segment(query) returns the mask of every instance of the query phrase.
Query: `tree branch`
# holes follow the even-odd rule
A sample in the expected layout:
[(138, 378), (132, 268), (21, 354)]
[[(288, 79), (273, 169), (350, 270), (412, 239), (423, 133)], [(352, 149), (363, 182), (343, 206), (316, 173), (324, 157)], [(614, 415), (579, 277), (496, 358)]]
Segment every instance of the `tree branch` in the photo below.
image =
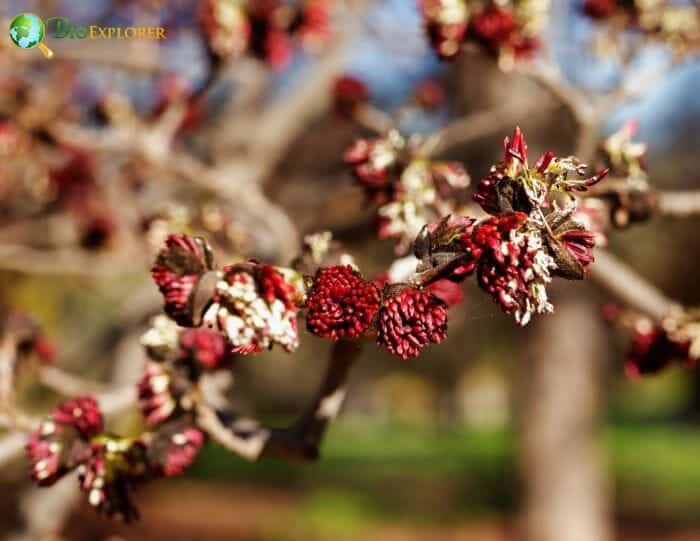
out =
[(292, 426), (282, 429), (268, 428), (261, 425), (255, 420), (239, 417), (232, 414), (219, 412), (207, 404), (198, 405), (198, 425), (203, 429), (216, 441), (228, 449), (251, 461), (256, 461), (263, 457), (281, 457), (305, 461), (318, 459), (319, 453), (319, 446), (329, 422), (336, 417), (344, 401), (346, 380), (350, 369), (359, 355), (362, 347), (357, 342), (339, 341), (334, 344), (326, 374), (313, 401), (308, 408)]
[(687, 217), (700, 214), (700, 191), (696, 190), (689, 190), (687, 191), (663, 191), (657, 192), (658, 198), (658, 211), (660, 215), (681, 218)]
[[(426, 156), (432, 156), (437, 155), (457, 145), (465, 145), (479, 139), (497, 134), (506, 130), (512, 130), (515, 118), (522, 113), (522, 106), (518, 101), (499, 107), (476, 112), (457, 119), (451, 122), (443, 128), (426, 139), (421, 148), (420, 153)], [(546, 102), (538, 105), (537, 112), (539, 114), (551, 110), (555, 104)]]
[(640, 311), (657, 321), (661, 321), (674, 310), (680, 308), (679, 304), (670, 299), (631, 268), (610, 253), (603, 250), (596, 250), (595, 261), (591, 266), (590, 276), (593, 281), (606, 291), (630, 307)]

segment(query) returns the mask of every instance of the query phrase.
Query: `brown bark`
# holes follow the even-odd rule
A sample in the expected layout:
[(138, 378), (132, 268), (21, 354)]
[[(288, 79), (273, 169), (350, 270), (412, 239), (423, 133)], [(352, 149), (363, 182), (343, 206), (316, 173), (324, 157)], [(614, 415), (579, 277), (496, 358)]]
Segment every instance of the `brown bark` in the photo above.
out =
[(600, 438), (601, 378), (606, 357), (604, 348), (605, 335), (595, 308), (590, 301), (568, 295), (557, 303), (556, 315), (540, 318), (533, 326), (530, 345), (521, 365), (522, 373), (518, 381), (520, 395), (520, 463), (523, 486), (523, 504), (519, 538), (525, 541), (607, 541), (611, 538), (609, 489)]

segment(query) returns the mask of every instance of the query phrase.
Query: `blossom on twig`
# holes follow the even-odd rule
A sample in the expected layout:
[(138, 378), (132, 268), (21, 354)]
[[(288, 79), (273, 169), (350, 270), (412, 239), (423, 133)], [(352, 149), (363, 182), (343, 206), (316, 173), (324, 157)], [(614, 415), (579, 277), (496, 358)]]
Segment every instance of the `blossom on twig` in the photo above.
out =
[(103, 422), (101, 413), (95, 400), (91, 397), (85, 396), (62, 402), (53, 409), (50, 416), (41, 421), (38, 428), (30, 433), (26, 450), (31, 466), (31, 475), (33, 480), (42, 486), (51, 485), (83, 461), (91, 438), (101, 431)]
[(318, 271), (309, 292), (306, 304), (307, 312), (307, 327), (311, 333), (334, 340), (343, 339), (356, 339), (363, 336), (373, 322), (380, 304), (380, 293), (375, 285), (363, 279), (360, 274), (348, 265), (324, 268)]
[(447, 309), (445, 304), (432, 293), (411, 287), (406, 287), (393, 294), (388, 295), (383, 301), (377, 317), (377, 344), (384, 347), (391, 353), (405, 360), (419, 355), (422, 349), (430, 343), (438, 344), (447, 337)]
[(154, 266), (151, 271), (152, 277), (165, 299), (165, 312), (180, 325), (187, 326), (193, 325), (198, 316), (192, 313), (194, 296), (197, 285), (202, 275), (213, 268), (213, 260), (209, 247), (202, 238), (183, 235), (171, 235), (166, 239), (165, 246), (158, 255)]
[(297, 289), (279, 271), (269, 265), (250, 262), (229, 267), (224, 270), (222, 278), (217, 282), (212, 302), (203, 317), (203, 325), (209, 328), (217, 329), (224, 334), (230, 343), (232, 352), (244, 354), (256, 353), (278, 344), (288, 351), (294, 351), (299, 345), (297, 326)]

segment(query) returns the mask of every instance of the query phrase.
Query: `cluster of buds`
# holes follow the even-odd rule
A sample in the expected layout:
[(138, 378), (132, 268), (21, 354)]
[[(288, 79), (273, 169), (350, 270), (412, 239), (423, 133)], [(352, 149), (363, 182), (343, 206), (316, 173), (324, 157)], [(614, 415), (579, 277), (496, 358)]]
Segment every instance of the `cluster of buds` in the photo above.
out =
[(31, 477), (38, 484), (42, 486), (52, 485), (60, 478), (84, 461), (89, 450), (90, 439), (102, 431), (102, 416), (96, 401), (90, 397), (81, 397), (61, 403), (53, 409), (50, 416), (41, 421), (38, 428), (29, 435), (29, 441), (26, 448), (31, 468)]
[(86, 493), (88, 502), (100, 512), (108, 516), (119, 516), (128, 523), (139, 515), (130, 495), (135, 485), (149, 480), (181, 474), (193, 462), (204, 441), (204, 436), (199, 430), (179, 423), (164, 425), (162, 430), (152, 433), (146, 433), (137, 438), (124, 438), (103, 432), (103, 417), (95, 398), (86, 396), (67, 400), (56, 406), (48, 417), (42, 420), (37, 429), (30, 433), (26, 451), (30, 462), (32, 479), (40, 486), (51, 486), (62, 477), (76, 469), (79, 475), (79, 486)]
[(631, 341), (625, 364), (625, 373), (631, 379), (637, 379), (642, 376), (657, 373), (676, 363), (691, 366), (695, 366), (700, 358), (700, 313), (697, 309), (673, 311), (658, 324), (647, 317), (615, 305), (606, 305), (603, 310), (603, 317), (608, 321), (615, 324), (631, 333)]
[(522, 132), (516, 128), (513, 138), (504, 140), (504, 160), (491, 168), (488, 176), (482, 179), (473, 197), (491, 217), (478, 222), (467, 217), (445, 218), (425, 227), (414, 242), (414, 252), (419, 261), (417, 269), (420, 276), (442, 276), (458, 282), (475, 271), (478, 283), (506, 313), (512, 314), (519, 324), (526, 325), (534, 315), (553, 311), (545, 288), (555, 275), (574, 280), (584, 278), (592, 261), (595, 236), (577, 217), (577, 201), (574, 195), (597, 183), (606, 174), (605, 170), (590, 178), (582, 178), (585, 167), (575, 158), (557, 158), (550, 151), (538, 159), (534, 168), (530, 168), (527, 159), (527, 146)]
[(419, 158), (410, 162), (393, 186), (393, 199), (379, 207), (377, 211), (380, 238), (389, 238), (396, 241), (396, 253), (404, 253), (424, 226), (442, 216), (461, 212), (471, 178), (458, 162), (438, 162)]
[(479, 254), (477, 266), (477, 279), (479, 284), (501, 307), (508, 314), (513, 314), (519, 324), (526, 325), (534, 314), (551, 312), (553, 308), (547, 297), (546, 286), (552, 279), (552, 272), (556, 267), (553, 257), (545, 251), (541, 231), (528, 222), (526, 214), (517, 212), (505, 216), (493, 217), (475, 227), (471, 236), (463, 240), (470, 248), (470, 252)]
[(166, 238), (165, 247), (161, 250), (151, 271), (152, 277), (165, 299), (165, 312), (177, 323), (184, 326), (191, 326), (197, 323), (198, 318), (195, 300), (198, 285), (203, 276), (213, 270), (213, 257), (207, 244), (202, 238), (183, 235), (171, 235)]
[(657, 197), (651, 186), (646, 166), (646, 155), (647, 147), (645, 143), (639, 142), (633, 140), (638, 130), (638, 125), (634, 120), (624, 124), (621, 128), (606, 139), (600, 149), (601, 158), (610, 169), (615, 181), (608, 184), (607, 189), (597, 190), (596, 197), (606, 202), (610, 211), (608, 221), (612, 225), (618, 228), (623, 228), (633, 223), (646, 221), (653, 215), (657, 208)]
[(217, 330), (225, 335), (233, 352), (241, 354), (257, 353), (276, 344), (289, 352), (294, 351), (299, 345), (297, 325), (297, 303), (299, 299), (299, 290), (279, 271), (273, 266), (254, 262), (249, 262), (227, 267), (223, 272), (221, 279), (217, 282), (211, 304), (204, 315), (203, 326)]
[(363, 279), (359, 273), (349, 265), (321, 268), (317, 273), (308, 294), (306, 305), (307, 311), (306, 317), (308, 330), (313, 334), (334, 340), (343, 339), (356, 339), (362, 337), (372, 325), (380, 304), (380, 292), (374, 284)]
[(382, 290), (377, 284), (363, 278), (356, 270), (349, 266), (334, 266), (320, 269), (311, 280), (306, 306), (308, 331), (324, 338), (352, 340), (360, 339), (372, 331), (376, 332), (378, 345), (385, 348), (392, 354), (405, 359), (419, 355), (420, 351), (430, 343), (440, 343), (447, 335), (447, 304), (430, 291), (404, 283), (389, 283), (384, 279), (379, 280)]
[(345, 163), (351, 166), (354, 177), (365, 190), (370, 199), (380, 202), (390, 198), (394, 184), (399, 177), (405, 160), (406, 148), (407, 144), (403, 137), (397, 132), (392, 130), (384, 136), (368, 139), (358, 139), (346, 150), (343, 156)]
[(459, 55), (465, 36), (469, 19), (469, 11), (466, 0), (422, 0), (420, 6), (424, 20), (425, 28), (432, 46), (441, 59), (451, 59)]
[(138, 517), (138, 511), (133, 502), (131, 494), (135, 484), (144, 480), (147, 475), (147, 466), (144, 459), (144, 447), (141, 441), (104, 434), (93, 438), (89, 446), (85, 459), (78, 467), (80, 488), (86, 493), (89, 504), (101, 514), (111, 517), (118, 517), (126, 522), (130, 522)]
[[(204, 344), (209, 349), (203, 358), (199, 352), (198, 364), (210, 369), (219, 368), (225, 361), (225, 353), (249, 354), (268, 349), (277, 344), (290, 353), (298, 347), (297, 306), (303, 303), (303, 282), (298, 272), (252, 261), (237, 264), (214, 270), (210, 249), (204, 240), (183, 235), (172, 235), (167, 238), (165, 247), (159, 252), (152, 274), (165, 300), (165, 311), (177, 324), (188, 327), (204, 326), (207, 332), (187, 333), (180, 340), (180, 346), (193, 351)], [(153, 329), (145, 344), (152, 350), (157, 350), (161, 334), (166, 334), (163, 340), (173, 340), (166, 327)], [(226, 342), (222, 347), (216, 336), (217, 332)]]
[(365, 190), (369, 198), (376, 202), (381, 203), (377, 210), (377, 225), (380, 238), (390, 238), (396, 242), (396, 253), (405, 253), (416, 236), (425, 225), (447, 214), (458, 213), (462, 210), (470, 180), (464, 168), (457, 162), (434, 161), (419, 157), (413, 158), (405, 140), (396, 132), (392, 131), (387, 136), (371, 140), (359, 139), (344, 153), (345, 162), (353, 166), (353, 174)]
[(501, 2), (468, 2), (464, 0), (423, 0), (420, 5), (427, 34), (433, 47), (440, 58), (451, 59), (458, 56), (464, 43), (473, 43), (499, 58), (499, 64), (504, 68), (511, 68), (515, 59), (531, 56), (540, 43), (537, 37), (546, 23), (547, 17), (548, 2), (528, 0)]
[(263, 60), (274, 69), (282, 69), (290, 64), (296, 43), (309, 50), (316, 51), (328, 41), (331, 33), (330, 8), (328, 0), (303, 0), (297, 6), (281, 0), (200, 0), (199, 19), (210, 55), (217, 60), (236, 58), (247, 52)]
[(481, 180), (473, 198), (488, 214), (501, 215), (512, 212), (524, 212), (530, 215), (535, 210), (550, 207), (550, 201), (559, 194), (566, 196), (570, 203), (575, 204), (574, 194), (587, 191), (603, 179), (609, 171), (607, 168), (590, 177), (583, 177), (587, 167), (573, 156), (563, 158), (555, 157), (552, 151), (540, 156), (533, 167), (528, 165), (527, 146), (522, 131), (516, 127), (513, 137), (504, 139), (504, 160), (497, 165), (492, 166), (488, 175)]
[(593, 233), (599, 246), (603, 246), (607, 243), (606, 232), (610, 227), (624, 228), (634, 223), (648, 221), (658, 210), (658, 195), (652, 188), (646, 166), (647, 144), (634, 140), (638, 130), (637, 121), (630, 121), (622, 125), (620, 129), (609, 136), (601, 145), (598, 151), (598, 160), (606, 167), (602, 172), (608, 171), (611, 177), (610, 181), (595, 187), (579, 203), (574, 213), (574, 218), (585, 226), (587, 230)]
[(143, 375), (137, 386), (139, 407), (147, 424), (153, 426), (163, 422), (172, 416), (182, 404), (184, 410), (187, 405), (184, 399), (190, 387), (189, 381), (185, 379), (183, 384), (174, 377), (173, 369), (157, 362), (148, 362), (145, 367)]
[(404, 287), (394, 291), (397, 288), (385, 287), (383, 301), (377, 317), (377, 344), (385, 347), (391, 353), (405, 360), (419, 355), (422, 349), (430, 343), (438, 344), (447, 337), (447, 305), (435, 295), (425, 290), (412, 287)]
[(196, 385), (202, 373), (231, 368), (235, 357), (230, 345), (221, 333), (207, 328), (179, 328), (174, 321), (164, 316), (158, 316), (152, 320), (151, 328), (142, 336), (141, 341), (151, 359), (146, 365), (143, 376), (137, 385), (139, 406), (148, 426), (154, 426), (173, 419), (185, 417), (194, 411), (196, 403)]
[(607, 23), (612, 35), (619, 39), (622, 30), (635, 31), (641, 33), (649, 40), (660, 41), (669, 45), (676, 54), (682, 55), (696, 52), (700, 44), (700, 14), (696, 5), (679, 3), (671, 0), (655, 0), (651, 1), (637, 0), (632, 1), (612, 0), (584, 0), (582, 7), (583, 12), (591, 18), (601, 23)]

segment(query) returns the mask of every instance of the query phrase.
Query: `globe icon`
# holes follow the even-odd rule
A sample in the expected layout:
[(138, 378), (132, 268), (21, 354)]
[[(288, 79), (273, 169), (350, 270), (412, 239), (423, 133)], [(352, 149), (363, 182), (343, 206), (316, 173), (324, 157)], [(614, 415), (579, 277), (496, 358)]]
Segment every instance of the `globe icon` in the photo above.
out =
[(12, 21), (10, 25), (10, 36), (13, 42), (19, 47), (25, 49), (33, 48), (39, 45), (44, 37), (45, 30), (43, 21), (36, 15), (29, 13), (23, 13), (16, 16)]

